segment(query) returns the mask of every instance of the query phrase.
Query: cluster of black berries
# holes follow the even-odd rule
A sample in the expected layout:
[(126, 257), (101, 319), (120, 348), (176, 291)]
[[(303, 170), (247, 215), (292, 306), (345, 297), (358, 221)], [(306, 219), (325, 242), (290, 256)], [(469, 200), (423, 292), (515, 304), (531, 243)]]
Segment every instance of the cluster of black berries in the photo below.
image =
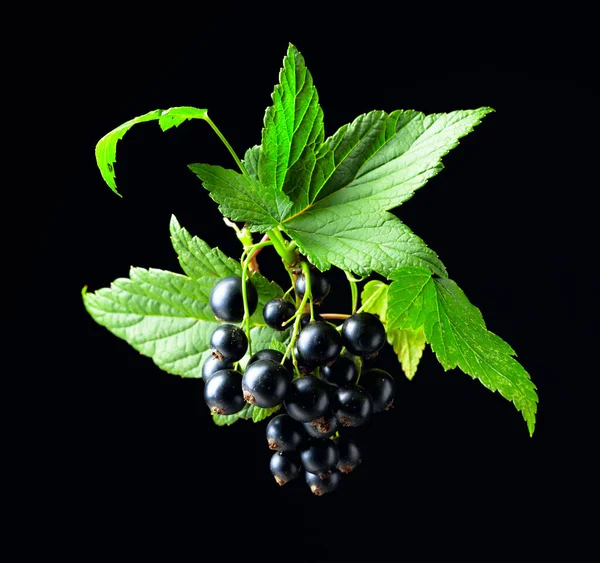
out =
[[(212, 356), (203, 364), (204, 396), (205, 402), (213, 413), (227, 415), (238, 413), (247, 403), (264, 408), (282, 407), (282, 412), (271, 419), (266, 429), (268, 446), (275, 451), (270, 460), (270, 469), (277, 483), (283, 485), (303, 473), (312, 492), (319, 496), (337, 488), (342, 474), (354, 470), (361, 461), (361, 451), (347, 433), (349, 428), (361, 426), (368, 421), (372, 414), (391, 408), (395, 393), (395, 381), (389, 373), (376, 367), (362, 369), (362, 359), (373, 359), (386, 342), (385, 328), (377, 316), (369, 313), (354, 313), (338, 328), (317, 314), (312, 318), (307, 312), (303, 315), (293, 350), (298, 372), (291, 359), (278, 350), (264, 349), (251, 356), (242, 372), (237, 364), (247, 352), (248, 342), (245, 332), (233, 323), (241, 321), (244, 315), (241, 277), (231, 276), (218, 282), (211, 294), (210, 303), (213, 313), (222, 323), (211, 335)], [(295, 304), (285, 299), (273, 299), (264, 306), (263, 315), (265, 323), (276, 330), (286, 330), (286, 323), (296, 315)], [(330, 286), (325, 275), (317, 270), (311, 270), (311, 293), (314, 305), (320, 305), (329, 292)], [(249, 315), (255, 312), (258, 300), (255, 288), (247, 281), (246, 292)], [(298, 274), (294, 288), (299, 298), (303, 297), (305, 285), (304, 275)]]

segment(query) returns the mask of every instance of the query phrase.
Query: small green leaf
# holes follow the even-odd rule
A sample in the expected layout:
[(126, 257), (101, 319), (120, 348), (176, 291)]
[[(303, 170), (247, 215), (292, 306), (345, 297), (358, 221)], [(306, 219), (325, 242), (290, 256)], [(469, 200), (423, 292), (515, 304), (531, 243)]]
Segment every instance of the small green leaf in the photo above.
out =
[(199, 163), (189, 165), (190, 169), (199, 177), (203, 185), (210, 193), (211, 198), (218, 203), (220, 212), (226, 217), (233, 221), (246, 223), (251, 230), (257, 232), (266, 232), (279, 224), (287, 215), (292, 206), (292, 202), (287, 195), (271, 187), (263, 185), (249, 175), (244, 175), (230, 169), (226, 169), (219, 166)]
[(247, 420), (252, 418), (252, 414), (254, 410), (254, 406), (247, 403), (239, 412), (231, 415), (224, 415), (212, 414), (212, 417), (215, 424), (219, 426), (227, 426), (231, 425), (239, 420)]
[(180, 225), (176, 217), (172, 214), (170, 224), (171, 241), (183, 271), (192, 279), (197, 279), (209, 276), (209, 277), (222, 278), (233, 275), (241, 276), (241, 267), (239, 262), (227, 256), (219, 248), (212, 248), (205, 242), (197, 237), (192, 235)]
[(157, 109), (140, 116), (127, 121), (103, 136), (98, 142), (95, 149), (96, 161), (102, 176), (110, 188), (119, 195), (116, 186), (114, 165), (116, 161), (116, 150), (117, 142), (124, 137), (125, 133), (134, 125), (139, 123), (158, 120), (160, 128), (165, 131), (173, 127), (177, 127), (186, 120), (193, 119), (206, 119), (208, 114), (206, 109), (199, 109), (191, 107), (183, 106), (170, 108), (166, 110)]
[(423, 353), (426, 343), (424, 331), (422, 328), (417, 330), (408, 330), (390, 329), (388, 328), (386, 332), (388, 341), (397, 355), (403, 371), (407, 378), (411, 380), (416, 373), (418, 365)]
[[(290, 338), (287, 338), (283, 341), (280, 340), (276, 338), (273, 338), (270, 343), (268, 347), (269, 348), (285, 354), (287, 350), (287, 342)], [(280, 333), (283, 334), (285, 333)]]
[(426, 339), (445, 370), (457, 367), (472, 377), (478, 379), (484, 386), (492, 391), (497, 391), (521, 412), (531, 435), (534, 431), (538, 398), (536, 388), (525, 369), (514, 359), (515, 352), (505, 341), (487, 329), (479, 309), (472, 305), (453, 280), (434, 278), (426, 269), (404, 268), (392, 273), (393, 282), (388, 289), (388, 326), (403, 329), (417, 330), (423, 326)]
[(276, 407), (270, 408), (263, 408), (255, 406), (252, 410), (252, 419), (254, 423), (260, 422), (264, 420), (280, 410), (282, 405), (277, 405)]
[[(275, 341), (282, 343), (288, 339), (289, 335), (284, 332), (275, 331), (275, 330), (267, 326), (256, 326), (251, 329), (252, 350), (252, 354), (264, 349), (270, 348)], [(240, 364), (244, 370), (250, 356), (248, 352), (240, 361)]]
[(261, 145), (255, 145), (248, 149), (244, 155), (243, 164), (247, 172), (254, 180), (259, 181), (258, 174), (258, 163), (260, 155), (261, 149)]
[(381, 281), (377, 280), (371, 280), (365, 284), (361, 293), (361, 308), (363, 311), (378, 315), (381, 321), (385, 323), (386, 321), (387, 307), (387, 299), (388, 285)]
[(423, 352), (426, 342), (423, 329), (411, 330), (392, 329), (387, 321), (388, 290), (389, 286), (382, 281), (372, 280), (365, 284), (361, 296), (361, 310), (378, 315), (384, 324), (388, 341), (397, 355), (403, 371), (408, 379), (412, 379), (416, 373), (418, 364)]
[(300, 210), (308, 204), (308, 191), (313, 167), (308, 164), (312, 158), (314, 165), (314, 151), (322, 142), (324, 137), (323, 120), (323, 112), (319, 104), (318, 95), (311, 76), (305, 65), (304, 58), (294, 46), (290, 44), (279, 75), (279, 82), (275, 87), (272, 95), (273, 105), (267, 108), (264, 119), (261, 148), (258, 164), (258, 176), (262, 185), (271, 186), (289, 195)]
[(212, 414), (212, 417), (215, 424), (219, 426), (229, 426), (240, 420), (251, 420), (255, 423), (260, 422), (264, 420), (276, 412), (281, 409), (281, 405), (268, 409), (258, 407), (254, 405), (246, 404), (240, 412), (230, 415), (222, 415)]

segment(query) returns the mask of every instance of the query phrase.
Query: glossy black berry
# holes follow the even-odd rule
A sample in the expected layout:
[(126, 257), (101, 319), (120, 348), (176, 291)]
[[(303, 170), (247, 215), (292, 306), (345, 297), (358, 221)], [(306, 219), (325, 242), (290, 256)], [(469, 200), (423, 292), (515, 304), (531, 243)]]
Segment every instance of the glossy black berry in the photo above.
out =
[(333, 363), (327, 366), (323, 366), (320, 371), (322, 378), (329, 383), (336, 386), (344, 386), (353, 385), (356, 381), (358, 377), (358, 369), (354, 360), (348, 355), (341, 354)]
[(297, 341), (294, 347), (294, 353), (298, 366), (299, 372), (303, 375), (308, 375), (313, 373), (318, 366), (315, 362), (309, 362), (304, 359), (299, 352), (297, 346)]
[(359, 385), (336, 388), (334, 392), (334, 401), (333, 412), (343, 426), (350, 427), (360, 426), (368, 421), (373, 411), (373, 400), (369, 393)]
[(310, 437), (320, 439), (328, 438), (334, 435), (338, 429), (339, 425), (339, 421), (330, 410), (328, 413), (316, 419), (302, 423), (306, 432)]
[(298, 454), (295, 452), (275, 452), (270, 459), (270, 470), (278, 484), (282, 486), (298, 476), (302, 468), (302, 466)]
[(266, 427), (266, 436), (269, 449), (279, 451), (289, 451), (296, 450), (302, 446), (306, 440), (307, 436), (301, 423), (291, 417), (286, 413), (282, 413), (271, 418)]
[[(322, 272), (316, 269), (310, 269), (310, 279), (312, 300), (314, 305), (320, 305), (329, 293), (331, 287), (328, 277)], [(295, 291), (298, 297), (302, 299), (306, 290), (306, 278), (303, 272), (297, 276), (295, 283)]]
[(235, 362), (240, 360), (246, 353), (248, 346), (248, 340), (244, 331), (239, 326), (228, 324), (221, 324), (213, 332), (210, 339), (210, 345), (214, 356), (221, 361)]
[(292, 377), (286, 367), (275, 361), (268, 359), (262, 359), (254, 362), (246, 368), (243, 375), (242, 384), (243, 396), (245, 401), (253, 405), (263, 408), (272, 408), (281, 404), (287, 393)]
[(301, 462), (306, 471), (316, 474), (321, 478), (325, 478), (335, 469), (339, 459), (339, 453), (337, 445), (333, 440), (327, 439), (318, 439), (310, 441), (308, 446), (302, 449), (300, 453)]
[[(278, 363), (281, 363), (284, 357), (283, 353), (277, 350), (269, 348), (265, 348), (265, 349), (255, 352), (249, 359), (246, 365), (246, 368), (258, 360), (263, 359), (267, 359), (275, 361)], [(292, 361), (289, 356), (282, 364), (287, 368), (289, 372), (291, 377), (293, 373), (293, 365)]]
[(363, 356), (369, 358), (376, 356), (386, 342), (386, 334), (384, 325), (376, 315), (369, 313), (355, 313), (345, 320), (342, 326), (341, 333), (343, 345), (353, 354), (357, 356)]
[(324, 366), (333, 362), (340, 354), (342, 347), (342, 340), (340, 335), (334, 326), (327, 322), (323, 322), (315, 321), (310, 323), (303, 329), (299, 333), (297, 341), (297, 348), (300, 355), (307, 363), (319, 366)]
[(240, 411), (246, 403), (244, 400), (242, 390), (242, 373), (231, 368), (225, 370), (221, 370), (213, 374), (204, 387), (204, 400), (210, 410), (213, 414), (226, 415), (234, 414)]
[(305, 471), (305, 479), (312, 493), (319, 496), (332, 492), (337, 489), (341, 481), (342, 475), (338, 470), (334, 470), (326, 478), (320, 478), (318, 475)]
[(286, 299), (276, 298), (266, 303), (263, 309), (263, 319), (267, 325), (275, 330), (280, 331), (288, 329), (291, 325), (282, 326), (285, 323), (293, 317), (296, 311), (295, 305)]
[(373, 400), (373, 411), (374, 413), (390, 409), (393, 405), (396, 388), (396, 382), (389, 372), (379, 368), (370, 368), (362, 373), (360, 379), (360, 385), (369, 392)]
[[(238, 276), (229, 276), (218, 281), (212, 290), (209, 298), (209, 302), (212, 312), (218, 320), (231, 323), (242, 321), (244, 316), (243, 296), (242, 287), (242, 279)], [(247, 278), (246, 283), (247, 300), (250, 316), (255, 312), (258, 304), (258, 293), (251, 281)]]
[[(311, 322), (311, 314), (309, 313), (305, 313), (301, 315), (300, 323), (300, 327), (301, 329), (305, 328), (308, 323)], [(324, 319), (321, 315), (317, 314), (314, 314), (314, 321), (324, 321)]]
[(327, 384), (313, 375), (306, 375), (293, 380), (290, 386), (286, 397), (283, 402), (284, 407), (287, 413), (294, 419), (301, 422), (308, 422), (326, 414), (329, 407), (330, 399), (330, 392)]
[(214, 373), (220, 370), (233, 368), (233, 363), (231, 362), (219, 360), (219, 359), (212, 355), (205, 360), (205, 361), (202, 367), (202, 378), (205, 384), (210, 378)]
[(340, 435), (333, 439), (338, 446), (339, 458), (336, 468), (343, 473), (349, 473), (358, 467), (362, 461), (362, 452), (356, 443), (345, 435)]

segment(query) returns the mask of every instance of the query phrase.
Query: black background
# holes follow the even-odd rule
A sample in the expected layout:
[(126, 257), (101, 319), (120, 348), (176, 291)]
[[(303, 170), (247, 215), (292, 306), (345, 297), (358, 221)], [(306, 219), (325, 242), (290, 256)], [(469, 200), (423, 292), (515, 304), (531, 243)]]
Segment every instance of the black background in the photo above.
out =
[[(597, 437), (591, 431), (594, 409), (585, 405), (598, 369), (586, 355), (594, 351), (595, 265), (594, 195), (598, 124), (591, 14), (500, 9), (484, 13), (458, 6), (446, 12), (413, 13), (403, 5), (324, 8), (240, 5), (225, 1), (208, 7), (103, 5), (93, 13), (56, 8), (26, 12), (8, 9), (6, 21), (17, 32), (4, 49), (9, 82), (5, 131), (10, 135), (5, 193), (9, 214), (4, 282), (10, 299), (6, 413), (17, 405), (6, 426), (10, 465), (17, 470), (6, 494), (16, 500), (10, 514), (23, 548), (87, 560), (91, 556), (165, 554), (164, 560), (198, 559), (211, 553), (224, 562), (243, 556), (297, 561), (354, 560), (361, 545), (377, 560), (418, 553), (423, 561), (434, 555), (488, 557), (500, 553), (586, 553), (590, 527), (584, 514), (597, 493), (591, 467)], [(92, 292), (137, 266), (181, 271), (168, 239), (171, 214), (192, 233), (237, 258), (239, 244), (187, 163), (204, 162), (234, 168), (231, 157), (206, 123), (193, 121), (163, 133), (155, 122), (135, 126), (118, 145), (116, 172), (121, 199), (104, 184), (94, 159), (97, 139), (123, 122), (153, 109), (184, 105), (205, 108), (239, 154), (260, 141), (261, 123), (289, 41), (301, 51), (318, 89), (328, 135), (364, 111), (414, 109), (431, 113), (490, 106), (495, 110), (444, 159), (445, 169), (395, 213), (441, 257), (453, 278), (482, 313), (490, 329), (512, 345), (537, 386), (540, 399), (536, 429), (532, 438), (515, 406), (456, 369), (446, 373), (427, 348), (413, 382), (404, 379), (387, 347), (379, 361), (398, 375), (396, 406), (356, 431), (364, 450), (364, 464), (333, 494), (315, 498), (300, 479), (280, 489), (270, 475), (263, 423), (240, 422), (226, 429), (214, 426), (202, 401), (202, 382), (168, 375), (87, 316), (79, 294), (84, 285)], [(346, 283), (332, 270), (333, 290), (322, 311), (344, 311), (350, 299)], [(265, 274), (278, 278), (270, 250), (261, 255)], [(8, 384), (17, 383), (22, 401), (13, 400)]]

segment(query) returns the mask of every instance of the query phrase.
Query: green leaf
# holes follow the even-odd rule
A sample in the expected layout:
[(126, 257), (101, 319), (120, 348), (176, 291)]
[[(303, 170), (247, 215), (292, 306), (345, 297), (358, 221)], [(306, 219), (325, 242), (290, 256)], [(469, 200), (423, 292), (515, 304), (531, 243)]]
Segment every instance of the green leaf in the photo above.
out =
[(176, 217), (172, 214), (170, 224), (170, 231), (171, 241), (183, 271), (192, 279), (199, 279), (207, 276), (221, 279), (233, 275), (241, 276), (242, 271), (240, 263), (224, 254), (219, 248), (211, 248), (206, 242), (192, 235), (180, 225)]
[(325, 270), (333, 265), (360, 275), (367, 275), (374, 271), (388, 277), (393, 270), (403, 266), (425, 267), (441, 277), (447, 277), (446, 269), (437, 256), (395, 216), (387, 212), (410, 198), (414, 192), (442, 169), (441, 158), (457, 145), (460, 138), (470, 132), (492, 108), (484, 107), (474, 110), (464, 110), (443, 114), (426, 115), (420, 112), (399, 110), (388, 114), (380, 110), (361, 115), (352, 123), (342, 127), (319, 148), (315, 157), (309, 193), (309, 204), (284, 221), (284, 229), (300, 248), (319, 269)]
[(173, 127), (177, 127), (186, 120), (193, 119), (202, 119), (206, 120), (208, 114), (206, 109), (199, 109), (186, 106), (170, 108), (166, 110), (157, 109), (140, 116), (127, 121), (103, 136), (96, 145), (95, 150), (96, 162), (105, 181), (112, 190), (119, 195), (116, 186), (114, 165), (116, 161), (116, 150), (117, 142), (124, 137), (125, 133), (134, 125), (139, 123), (158, 120), (160, 128), (165, 131)]
[(477, 379), (488, 389), (499, 392), (503, 397), (512, 402), (521, 413), (528, 426), (531, 436), (534, 431), (538, 398), (536, 388), (525, 369), (514, 359), (515, 352), (505, 341), (487, 329), (479, 309), (472, 305), (453, 280), (433, 278), (428, 270), (404, 268), (392, 273), (393, 282), (388, 289), (388, 327), (416, 330), (423, 326), (426, 339), (445, 370), (457, 367), (472, 377)]
[[(219, 248), (212, 248), (205, 242), (197, 237), (192, 235), (180, 225), (176, 218), (172, 215), (170, 225), (171, 239), (174, 249), (178, 256), (179, 262), (184, 272), (192, 279), (198, 281), (205, 289), (205, 296), (207, 304), (213, 287), (219, 280), (232, 275), (241, 276), (242, 272), (241, 263), (227, 256)], [(283, 295), (283, 291), (277, 283), (270, 281), (259, 273), (255, 272), (251, 275), (250, 280), (256, 289), (259, 297), (257, 308), (250, 320), (255, 324), (263, 324), (262, 310), (267, 302)], [(216, 320), (213, 315), (209, 320)]]
[(366, 283), (361, 294), (361, 310), (378, 315), (385, 325), (387, 339), (397, 356), (404, 373), (408, 379), (412, 379), (416, 373), (426, 342), (423, 329), (411, 330), (392, 329), (387, 321), (388, 292), (389, 286), (382, 281), (372, 280)]
[(226, 217), (233, 221), (244, 222), (253, 232), (265, 232), (280, 224), (292, 207), (292, 203), (288, 196), (271, 186), (263, 185), (249, 175), (243, 175), (233, 170), (223, 168), (218, 165), (200, 164), (189, 164), (190, 169), (199, 177), (203, 185), (210, 193), (211, 198), (218, 203), (220, 212)]
[(258, 176), (262, 185), (271, 186), (289, 195), (299, 209), (308, 205), (308, 193), (312, 171), (311, 160), (314, 165), (314, 151), (322, 142), (324, 137), (323, 120), (323, 112), (319, 104), (318, 95), (310, 73), (306, 68), (304, 58), (294, 46), (290, 44), (279, 75), (279, 83), (275, 86), (272, 96), (273, 104), (266, 110), (262, 135), (261, 150), (258, 163)]
[(93, 293), (83, 292), (83, 299), (86, 310), (96, 322), (127, 342), (142, 354), (153, 359), (157, 366), (167, 372), (184, 377), (200, 378), (203, 363), (210, 353), (210, 336), (220, 323), (214, 322), (214, 316), (206, 300), (206, 291), (197, 282), (181, 275), (154, 269), (130, 268), (130, 278), (120, 278), (114, 281), (109, 288), (102, 288)]
[(252, 411), (252, 419), (254, 423), (260, 422), (264, 420), (280, 410), (282, 405), (277, 405), (276, 407), (268, 408), (263, 408), (254, 406), (254, 408)]
[(388, 285), (381, 281), (377, 280), (371, 280), (365, 284), (361, 293), (361, 308), (363, 311), (378, 315), (381, 321), (385, 323), (386, 321), (387, 307), (387, 299)]
[[(280, 332), (273, 329), (267, 326), (256, 326), (251, 329), (252, 350), (252, 354), (264, 349), (270, 348), (274, 342), (284, 343), (289, 337), (288, 331)], [(240, 361), (240, 365), (245, 369), (247, 362), (250, 358), (250, 354), (248, 352)]]
[(255, 145), (248, 149), (245, 154), (242, 162), (246, 170), (251, 177), (255, 180), (259, 181), (258, 174), (258, 163), (260, 155), (261, 149), (261, 145)]
[(269, 409), (258, 407), (254, 405), (246, 404), (240, 412), (230, 415), (222, 415), (212, 414), (213, 422), (219, 426), (229, 426), (240, 420), (251, 420), (255, 423), (260, 422), (271, 416), (271, 415), (280, 410), (281, 405)]
[(359, 116), (351, 124), (344, 126), (324, 143), (329, 149), (320, 151), (312, 187), (315, 202), (321, 202), (319, 207), (329, 207), (360, 200), (374, 202), (383, 210), (389, 210), (398, 206), (408, 199), (432, 177), (442, 169), (442, 157), (459, 144), (459, 139), (471, 132), (492, 109), (487, 106), (472, 110), (460, 110), (448, 113), (426, 114), (410, 110), (397, 110), (389, 114), (381, 111), (375, 111)]
[[(286, 337), (284, 341), (278, 340), (277, 338), (273, 338), (270, 343), (268, 347), (269, 348), (280, 352), (283, 354), (285, 354), (287, 350), (287, 343), (289, 339), (289, 338)], [(285, 332), (284, 332), (280, 334), (285, 334)]]
[(387, 328), (386, 332), (388, 341), (397, 355), (403, 371), (406, 377), (411, 380), (415, 375), (426, 344), (425, 334), (423, 328), (416, 330), (407, 330), (391, 329)]
[(348, 205), (323, 209), (312, 208), (283, 225), (285, 231), (297, 244), (301, 251), (321, 271), (327, 270), (333, 265), (343, 270), (360, 275), (368, 275), (375, 271), (386, 277), (401, 266), (418, 266), (427, 268), (439, 275), (445, 277), (446, 271), (444, 266), (433, 251), (428, 248), (423, 241), (391, 213), (370, 208), (370, 204), (362, 205), (357, 202)]
[(254, 405), (245, 404), (243, 408), (237, 413), (230, 415), (224, 415), (212, 414), (212, 417), (215, 424), (219, 426), (228, 426), (240, 420), (247, 420), (252, 418), (252, 414), (255, 408)]

